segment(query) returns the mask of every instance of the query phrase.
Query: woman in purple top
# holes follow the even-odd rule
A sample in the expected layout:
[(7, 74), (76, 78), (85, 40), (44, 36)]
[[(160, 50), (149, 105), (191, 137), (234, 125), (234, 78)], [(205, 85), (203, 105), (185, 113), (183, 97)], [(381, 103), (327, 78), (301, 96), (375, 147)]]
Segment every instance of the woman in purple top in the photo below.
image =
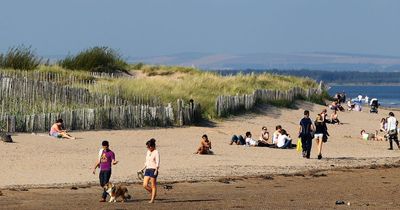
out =
[[(107, 141), (103, 141), (102, 144), (102, 149), (99, 157), (93, 170), (94, 175), (96, 170), (99, 166), (100, 170), (99, 176), (101, 188), (102, 187), (103, 187), (109, 182), (111, 175), (111, 169), (112, 165), (115, 165), (119, 162), (115, 160), (115, 156), (114, 152), (109, 149), (109, 142)], [(105, 202), (107, 197), (107, 192), (103, 189), (102, 200), (101, 198), (100, 202)]]

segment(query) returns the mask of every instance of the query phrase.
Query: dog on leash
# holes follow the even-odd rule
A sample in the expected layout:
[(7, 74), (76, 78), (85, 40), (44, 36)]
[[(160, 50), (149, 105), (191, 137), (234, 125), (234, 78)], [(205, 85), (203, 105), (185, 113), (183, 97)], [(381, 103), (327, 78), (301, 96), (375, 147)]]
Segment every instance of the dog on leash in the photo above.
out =
[(117, 198), (121, 197), (122, 198), (122, 202), (124, 202), (131, 198), (132, 197), (128, 194), (128, 190), (127, 187), (120, 185), (115, 185), (110, 182), (104, 186), (104, 190), (110, 195), (110, 199), (109, 202), (117, 202)]

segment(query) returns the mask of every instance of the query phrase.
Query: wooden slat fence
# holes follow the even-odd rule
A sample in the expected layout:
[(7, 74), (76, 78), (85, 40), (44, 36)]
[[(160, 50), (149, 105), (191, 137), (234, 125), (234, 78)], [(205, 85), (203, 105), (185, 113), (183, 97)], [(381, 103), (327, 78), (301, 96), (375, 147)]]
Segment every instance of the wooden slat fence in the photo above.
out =
[(54, 82), (68, 84), (84, 84), (90, 82), (95, 82), (89, 77), (100, 78), (118, 78), (126, 76), (124, 73), (116, 73), (94, 72), (90, 72), (82, 73), (82, 76), (78, 76), (73, 74), (66, 73), (48, 72), (35, 70), (31, 71), (17, 70), (0, 70), (0, 78), (4, 77), (16, 79), (27, 78), (31, 80), (40, 81)]
[(111, 129), (122, 129), (148, 127), (157, 127), (180, 126), (195, 124), (201, 117), (201, 109), (199, 104), (192, 101), (186, 103), (182, 100), (178, 100), (178, 105), (175, 111), (171, 104), (164, 106), (134, 105), (117, 106), (105, 108), (66, 110), (55, 113), (43, 113), (28, 115), (0, 115), (0, 121), (3, 125), (3, 130), (7, 132), (47, 132), (58, 117), (63, 119), (65, 128), (72, 130), (88, 130)]
[(134, 97), (128, 101), (120, 97), (118, 92), (114, 89), (114, 95), (110, 95), (99, 93), (94, 93), (85, 88), (77, 88), (58, 84), (53, 82), (29, 80), (27, 79), (17, 79), (4, 77), (0, 77), (0, 105), (3, 114), (6, 111), (10, 113), (21, 113), (25, 114), (42, 112), (44, 113), (58, 111), (66, 108), (95, 107), (105, 107), (129, 105), (134, 105), (147, 104), (151, 106), (160, 106), (160, 100), (155, 97)]
[(216, 112), (219, 117), (223, 117), (232, 114), (236, 114), (240, 112), (250, 110), (254, 108), (256, 104), (260, 102), (263, 103), (271, 101), (278, 101), (282, 100), (289, 101), (294, 101), (297, 97), (301, 96), (307, 98), (313, 95), (317, 94), (321, 94), (323, 89), (323, 85), (321, 82), (318, 88), (311, 88), (306, 90), (298, 87), (296, 87), (286, 91), (278, 90), (270, 90), (266, 89), (260, 90), (256, 90), (251, 94), (246, 95), (226, 96), (218, 96), (215, 103)]

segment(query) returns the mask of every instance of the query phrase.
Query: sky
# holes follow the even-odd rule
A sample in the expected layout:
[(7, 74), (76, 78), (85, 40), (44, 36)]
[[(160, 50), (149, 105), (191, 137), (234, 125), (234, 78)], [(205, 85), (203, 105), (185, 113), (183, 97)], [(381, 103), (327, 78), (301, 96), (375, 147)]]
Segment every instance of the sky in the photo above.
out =
[(10, 47), (22, 44), (32, 46), (39, 55), (64, 55), (95, 46), (108, 46), (116, 49), (125, 56), (142, 57), (190, 52), (236, 54), (263, 53), (334, 52), (400, 56), (400, 1), (396, 0), (0, 0), (0, 52), (5, 52)]

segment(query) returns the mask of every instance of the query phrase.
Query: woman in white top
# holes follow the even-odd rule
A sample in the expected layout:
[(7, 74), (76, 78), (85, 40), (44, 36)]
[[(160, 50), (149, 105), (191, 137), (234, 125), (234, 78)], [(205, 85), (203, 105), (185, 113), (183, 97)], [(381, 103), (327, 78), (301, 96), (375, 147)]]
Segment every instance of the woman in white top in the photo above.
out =
[[(145, 170), (144, 178), (143, 182), (143, 186), (150, 194), (151, 192), (151, 200), (148, 202), (153, 204), (156, 196), (157, 187), (156, 189), (156, 183), (160, 161), (160, 155), (158, 151), (156, 149), (156, 143), (155, 145), (156, 140), (152, 138), (148, 141), (147, 141), (146, 145), (148, 149), (146, 156), (146, 160), (144, 168), (142, 170), (146, 169)], [(151, 187), (149, 187), (149, 180), (151, 184)]]
[(283, 129), (281, 130), (281, 134), (278, 138), (278, 140), (277, 147), (283, 149), (291, 148), (292, 141), (290, 137), (288, 136), (287, 132)]

